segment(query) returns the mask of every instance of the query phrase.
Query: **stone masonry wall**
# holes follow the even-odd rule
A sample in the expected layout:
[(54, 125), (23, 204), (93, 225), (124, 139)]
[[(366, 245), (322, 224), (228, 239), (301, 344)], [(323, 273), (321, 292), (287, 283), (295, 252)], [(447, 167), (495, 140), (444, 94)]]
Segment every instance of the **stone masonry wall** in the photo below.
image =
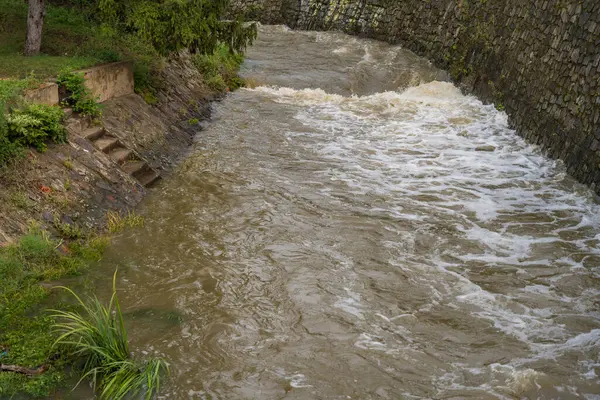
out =
[(487, 102), (493, 102), (501, 109), (506, 109), (513, 127), (530, 142), (541, 145), (550, 157), (563, 159), (571, 175), (600, 193), (600, 1), (595, 0), (270, 0), (233, 0), (233, 10), (264, 23), (284, 23), (295, 29), (338, 30), (400, 44), (450, 72), (455, 82)]

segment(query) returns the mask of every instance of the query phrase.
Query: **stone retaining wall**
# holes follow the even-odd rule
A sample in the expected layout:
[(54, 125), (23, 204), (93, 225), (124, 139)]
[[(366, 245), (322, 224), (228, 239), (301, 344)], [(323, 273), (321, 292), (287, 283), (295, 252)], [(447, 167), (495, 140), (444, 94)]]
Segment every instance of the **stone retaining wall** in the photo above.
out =
[(507, 111), (513, 128), (531, 142), (541, 145), (550, 157), (562, 159), (573, 176), (600, 193), (600, 0), (313, 0), (233, 0), (233, 10), (265, 23), (284, 23), (295, 29), (338, 30), (400, 44), (431, 60), (438, 66), (450, 72), (455, 82), (467, 90)]

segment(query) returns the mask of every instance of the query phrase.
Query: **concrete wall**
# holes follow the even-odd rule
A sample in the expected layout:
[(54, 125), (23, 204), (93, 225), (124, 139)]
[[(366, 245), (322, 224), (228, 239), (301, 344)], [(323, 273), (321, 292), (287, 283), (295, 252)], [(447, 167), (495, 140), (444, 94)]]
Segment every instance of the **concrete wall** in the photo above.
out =
[[(119, 97), (134, 93), (134, 88), (133, 65), (129, 62), (120, 62), (102, 65), (79, 71), (84, 73), (85, 80), (85, 84), (91, 91), (93, 96), (103, 102), (113, 98)], [(59, 88), (57, 84), (53, 83), (45, 83), (38, 88), (25, 91), (24, 97), (28, 102), (40, 104), (55, 105), (59, 105)]]
[(94, 67), (78, 72), (83, 72), (86, 80), (85, 84), (91, 91), (94, 97), (99, 98), (100, 103), (110, 99), (134, 93), (134, 88), (133, 65), (128, 62), (118, 62)]
[(551, 157), (564, 159), (570, 174), (600, 192), (600, 1), (593, 0), (233, 0), (233, 10), (266, 23), (285, 23), (296, 29), (338, 30), (400, 44), (433, 61), (436, 65), (449, 71), (456, 82), (485, 101), (492, 101), (507, 112), (518, 133), (533, 143), (539, 144)]
[(45, 83), (38, 88), (25, 91), (24, 98), (29, 102), (39, 104), (45, 104), (49, 105), (54, 106), (59, 104), (59, 96), (58, 85), (54, 83)]

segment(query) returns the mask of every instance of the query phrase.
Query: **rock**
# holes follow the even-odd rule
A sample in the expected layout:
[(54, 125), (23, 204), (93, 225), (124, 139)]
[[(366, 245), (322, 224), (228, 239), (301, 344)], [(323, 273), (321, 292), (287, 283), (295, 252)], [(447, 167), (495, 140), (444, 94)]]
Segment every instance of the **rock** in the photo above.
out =
[(484, 152), (492, 152), (496, 150), (496, 147), (492, 145), (486, 145), (484, 146), (479, 146), (475, 148), (475, 151)]
[(61, 219), (61, 223), (71, 225), (75, 224), (71, 217), (64, 215)]
[(47, 222), (54, 222), (54, 216), (52, 212), (47, 210), (42, 213), (42, 219)]

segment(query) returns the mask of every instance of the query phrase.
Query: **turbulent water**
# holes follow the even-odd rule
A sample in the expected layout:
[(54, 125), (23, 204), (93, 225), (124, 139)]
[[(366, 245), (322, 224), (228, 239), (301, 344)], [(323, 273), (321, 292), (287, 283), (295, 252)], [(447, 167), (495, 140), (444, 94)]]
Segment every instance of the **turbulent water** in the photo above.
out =
[(260, 86), (235, 92), (214, 107), (214, 119), (199, 133), (191, 155), (172, 176), (152, 191), (141, 210), (147, 225), (117, 237), (102, 265), (107, 276), (120, 265), (121, 302), (127, 306), (135, 348), (144, 353), (160, 353), (172, 363), (172, 376), (162, 393), (166, 399), (203, 399), (600, 399), (600, 209), (592, 194), (567, 176), (561, 164), (550, 160), (508, 128), (506, 114), (461, 93), (427, 62), (398, 47), (334, 33), (292, 32), (282, 27), (261, 27), (258, 42), (249, 51), (243, 74)]

